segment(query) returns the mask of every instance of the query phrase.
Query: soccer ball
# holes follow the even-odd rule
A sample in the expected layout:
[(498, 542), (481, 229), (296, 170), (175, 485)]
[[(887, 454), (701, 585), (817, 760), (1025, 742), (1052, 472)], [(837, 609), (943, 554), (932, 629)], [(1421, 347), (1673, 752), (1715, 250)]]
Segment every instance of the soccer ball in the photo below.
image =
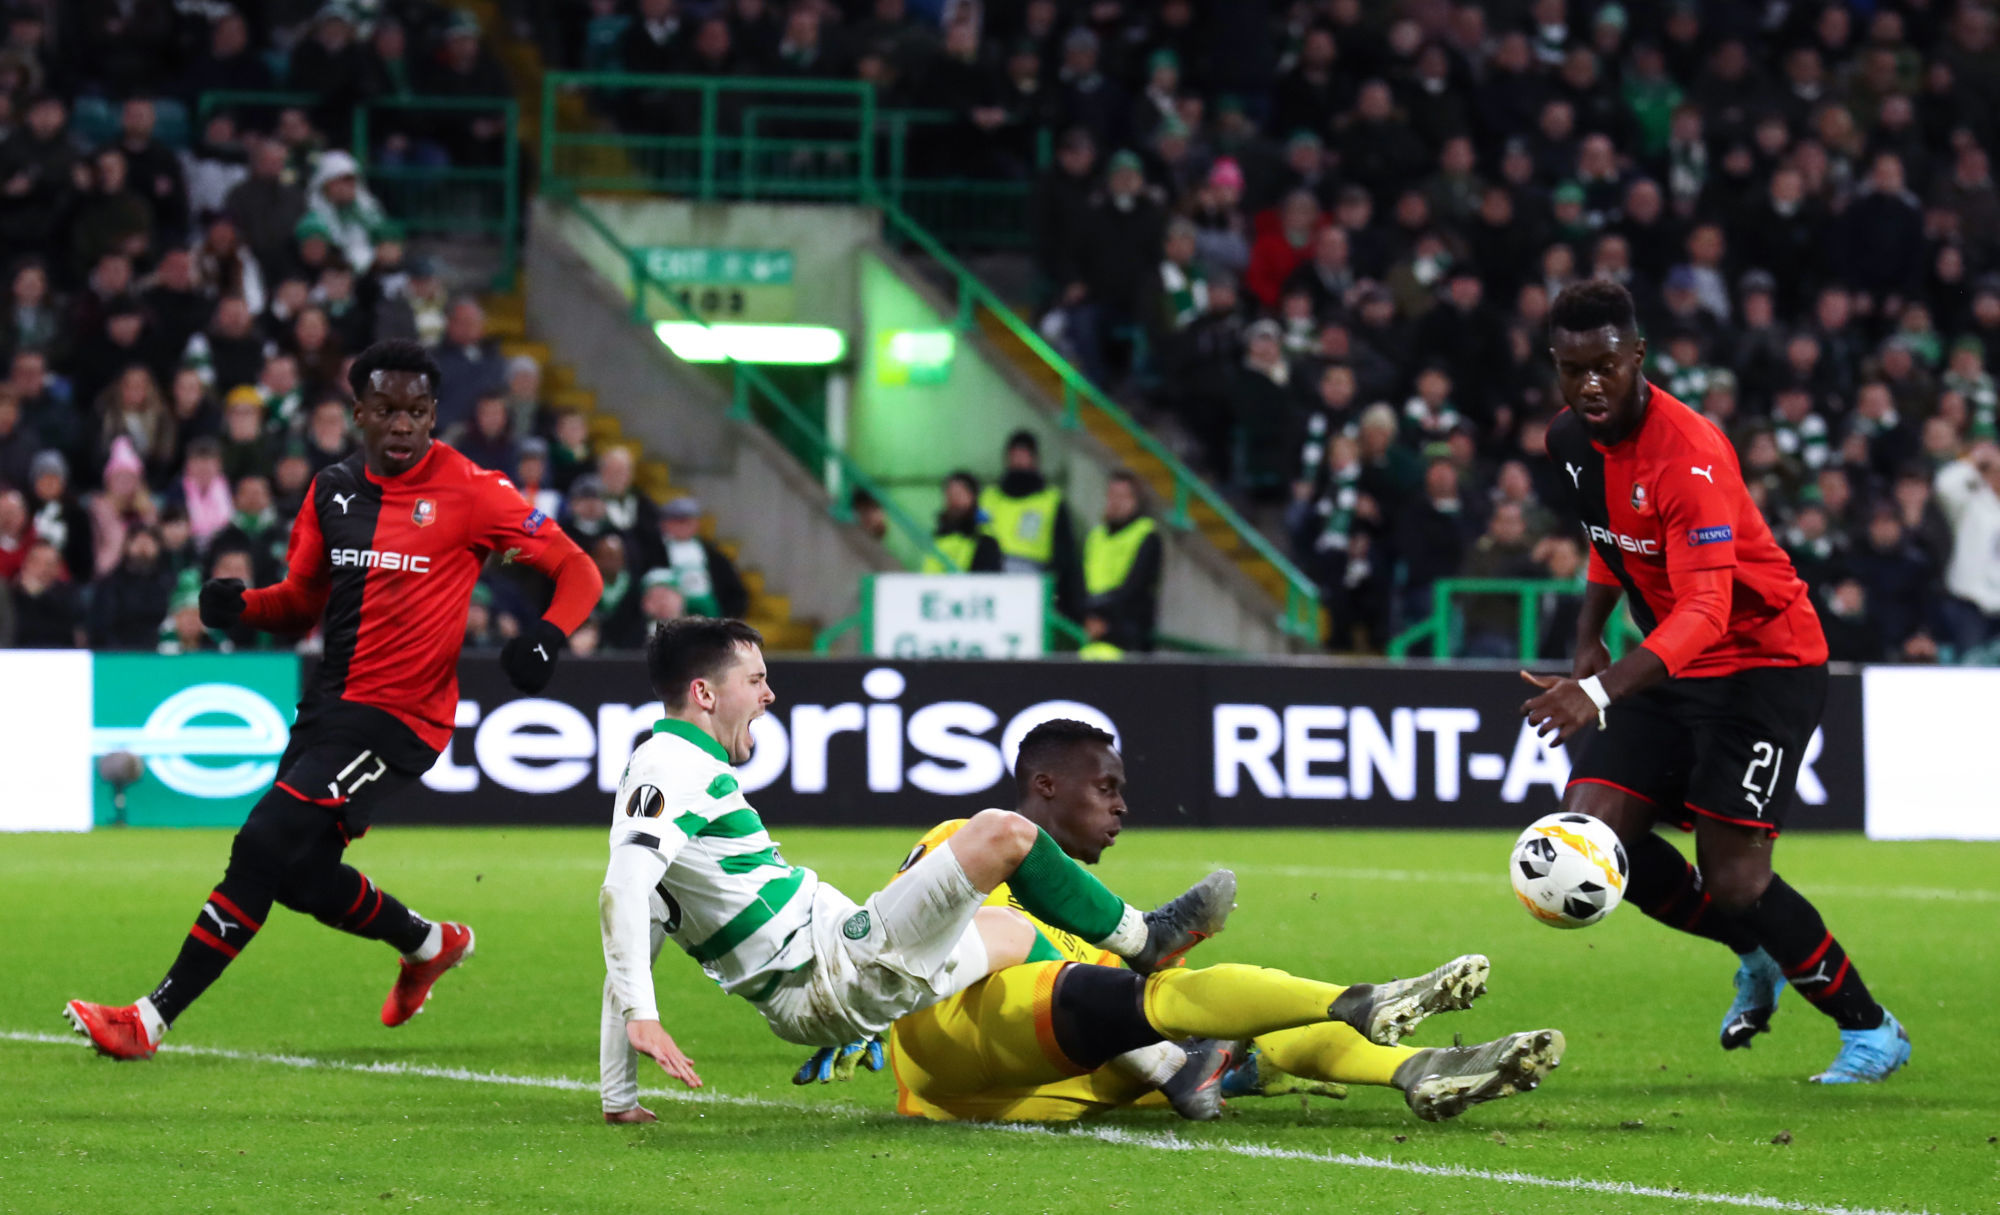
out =
[(1609, 915), (1621, 901), (1629, 870), (1626, 852), (1611, 828), (1602, 821), (1579, 813), (1558, 813), (1545, 816), (1528, 827), (1515, 842), (1508, 867), (1517, 898), (1535, 918), (1556, 928), (1573, 929), (1592, 925)]

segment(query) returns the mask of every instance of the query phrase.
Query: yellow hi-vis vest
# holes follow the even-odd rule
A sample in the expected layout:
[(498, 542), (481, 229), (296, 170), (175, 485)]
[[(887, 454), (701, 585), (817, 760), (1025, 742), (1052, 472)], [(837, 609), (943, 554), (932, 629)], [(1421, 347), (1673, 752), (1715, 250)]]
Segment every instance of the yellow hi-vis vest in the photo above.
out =
[(979, 537), (962, 533), (951, 533), (933, 537), (933, 543), (953, 564), (950, 568), (940, 562), (936, 556), (926, 556), (922, 563), (922, 572), (929, 573), (969, 572), (972, 568), (977, 550)]
[(1001, 492), (996, 485), (982, 488), (978, 505), (988, 518), (988, 530), (997, 542), (1010, 570), (1025, 565), (1044, 570), (1050, 563), (1053, 555), (1056, 516), (1062, 501), (1061, 491), (1052, 487), (1024, 497), (1012, 497)]
[(1092, 597), (1110, 592), (1122, 586), (1132, 569), (1140, 549), (1146, 538), (1155, 533), (1156, 526), (1152, 518), (1142, 516), (1131, 521), (1115, 535), (1102, 522), (1093, 528), (1086, 537), (1083, 554), (1083, 565), (1086, 593)]

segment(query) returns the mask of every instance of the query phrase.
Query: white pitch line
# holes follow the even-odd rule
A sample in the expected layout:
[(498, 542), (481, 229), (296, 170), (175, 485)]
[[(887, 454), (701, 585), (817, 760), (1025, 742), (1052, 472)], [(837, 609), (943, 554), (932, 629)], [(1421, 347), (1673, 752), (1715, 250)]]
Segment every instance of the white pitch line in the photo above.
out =
[[(1478, 885), (1499, 888), (1504, 884), (1504, 875), (1454, 871), (1427, 871), (1400, 869), (1303, 866), (1217, 861), (1207, 862), (1208, 867), (1230, 867), (1240, 875), (1327, 879), (1338, 881)], [(1900, 885), (1879, 887), (1871, 886), (1825, 885), (1814, 883), (1805, 893), (1849, 897), (1917, 901), (1938, 901), (2000, 904), (2000, 891)], [(1124, 868), (1190, 870), (1197, 867), (1181, 861), (1134, 861), (1122, 863)]]
[[(1923, 1215), (1927, 1213), (1791, 1201), (1763, 1195), (1697, 1191), (1577, 1178), (1553, 1178), (1518, 1172), (1421, 1163), (1350, 1153), (1323, 1153), (1258, 1144), (1185, 1140), (1171, 1133), (1139, 1132), (1111, 1126), (1089, 1126), (1061, 1129), (1018, 1123), (959, 1123), (960, 1129), (978, 1133), (1001, 1132), (1076, 1139), (1156, 1151), (1199, 1153), (1369, 1169), (1424, 1177), (1484, 1181), (1546, 1189), (1814, 1215)], [(450, 1080), (462, 1082), (596, 1094), (596, 1084), (565, 1077), (526, 1076), (392, 1062), (366, 1064), (304, 1056), (242, 1051), (225, 1048), (167, 1044), (159, 1048), (164, 1052), (305, 1069)], [(641, 1096), (694, 1103), (785, 1110), (819, 1116), (859, 1117), (888, 1121), (889, 1115), (837, 1105), (806, 1104), (698, 1090), (641, 1089)], [(0, 1041), (80, 1047), (87, 1045), (77, 1036), (25, 1031), (0, 1031)]]

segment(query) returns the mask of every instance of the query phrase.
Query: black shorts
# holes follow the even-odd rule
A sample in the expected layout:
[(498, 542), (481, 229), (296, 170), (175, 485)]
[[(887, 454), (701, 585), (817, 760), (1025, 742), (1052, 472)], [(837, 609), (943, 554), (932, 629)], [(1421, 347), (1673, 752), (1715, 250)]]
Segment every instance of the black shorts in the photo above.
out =
[(1826, 666), (1757, 668), (1719, 677), (1669, 679), (1609, 708), (1605, 731), (1586, 730), (1587, 743), (1569, 779), (1612, 786), (1652, 804), (1658, 820), (1690, 828), (1696, 815), (1778, 834), (1793, 799), (1798, 770), (1822, 715), (1829, 683)]
[(338, 821), (342, 835), (351, 842), (368, 831), (374, 811), (390, 798), (423, 776), (437, 759), (435, 753), (406, 725), (383, 710), (349, 702), (339, 702), (312, 710), (295, 724), (274, 787), (328, 811)]

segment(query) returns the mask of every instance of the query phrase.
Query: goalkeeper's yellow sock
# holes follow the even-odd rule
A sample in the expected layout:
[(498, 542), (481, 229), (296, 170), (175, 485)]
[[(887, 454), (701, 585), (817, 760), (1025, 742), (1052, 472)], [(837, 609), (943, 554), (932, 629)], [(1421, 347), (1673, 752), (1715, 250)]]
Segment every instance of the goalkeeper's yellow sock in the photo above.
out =
[(1268, 1033), (1257, 1038), (1256, 1044), (1279, 1070), (1308, 1079), (1343, 1083), (1393, 1087), (1394, 1072), (1407, 1059), (1419, 1052), (1414, 1047), (1377, 1045), (1344, 1023), (1336, 1022)]
[(1300, 978), (1280, 970), (1234, 964), (1221, 964), (1197, 970), (1171, 969), (1147, 977), (1142, 1008), (1149, 1023), (1166, 1038), (1205, 1037), (1240, 1041), (1283, 1029), (1322, 1023), (1332, 1019), (1331, 1005), (1347, 988), (1336, 985)]

